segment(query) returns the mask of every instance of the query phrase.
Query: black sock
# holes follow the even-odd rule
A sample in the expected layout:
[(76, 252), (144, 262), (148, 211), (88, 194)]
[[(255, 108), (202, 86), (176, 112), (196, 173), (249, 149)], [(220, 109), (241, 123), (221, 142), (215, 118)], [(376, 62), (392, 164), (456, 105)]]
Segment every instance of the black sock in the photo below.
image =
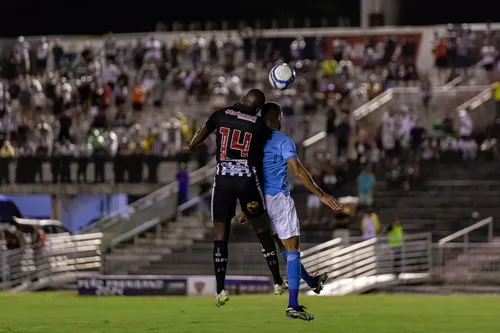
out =
[(214, 267), (216, 279), (217, 293), (219, 293), (225, 289), (225, 283), (226, 271), (228, 259), (228, 241), (214, 241), (213, 254)]
[(279, 263), (274, 240), (269, 229), (265, 231), (260, 233), (257, 236), (261, 244), (263, 254), (267, 262), (273, 276), (274, 284), (283, 284), (283, 280), (280, 273)]

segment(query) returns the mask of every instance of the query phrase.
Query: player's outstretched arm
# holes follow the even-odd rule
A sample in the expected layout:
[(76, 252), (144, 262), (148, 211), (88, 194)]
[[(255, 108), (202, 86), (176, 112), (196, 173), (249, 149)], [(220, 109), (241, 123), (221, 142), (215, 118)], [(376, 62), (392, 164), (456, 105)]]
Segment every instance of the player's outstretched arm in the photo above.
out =
[(196, 132), (196, 133), (192, 139), (188, 146), (189, 151), (190, 150), (197, 146), (205, 141), (210, 134), (211, 132), (204, 126)]
[(304, 167), (298, 158), (294, 157), (287, 160), (288, 165), (291, 171), (304, 186), (315, 195), (319, 197), (324, 204), (328, 206), (333, 210), (340, 210), (341, 206), (336, 199), (331, 196), (326, 194), (314, 181), (309, 173)]

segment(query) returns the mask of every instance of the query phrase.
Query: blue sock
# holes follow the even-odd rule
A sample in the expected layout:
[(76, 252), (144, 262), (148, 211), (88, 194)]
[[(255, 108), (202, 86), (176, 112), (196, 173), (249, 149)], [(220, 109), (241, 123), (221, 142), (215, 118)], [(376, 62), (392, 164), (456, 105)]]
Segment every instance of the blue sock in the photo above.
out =
[(306, 283), (309, 287), (314, 287), (316, 282), (315, 278), (309, 274), (302, 264), (302, 263), (300, 264), (301, 270), (301, 277)]
[(301, 269), (300, 256), (300, 251), (292, 251), (287, 253), (287, 272), (289, 287), (289, 307), (293, 308), (297, 308), (299, 304), (298, 303), (298, 297), (300, 281), (300, 274)]
[[(300, 263), (301, 277), (306, 283), (309, 287), (314, 287), (316, 282), (313, 276), (310, 275), (302, 264), (303, 263)], [(286, 263), (287, 261), (287, 251), (284, 249), (280, 249), (280, 251), (285, 261)]]

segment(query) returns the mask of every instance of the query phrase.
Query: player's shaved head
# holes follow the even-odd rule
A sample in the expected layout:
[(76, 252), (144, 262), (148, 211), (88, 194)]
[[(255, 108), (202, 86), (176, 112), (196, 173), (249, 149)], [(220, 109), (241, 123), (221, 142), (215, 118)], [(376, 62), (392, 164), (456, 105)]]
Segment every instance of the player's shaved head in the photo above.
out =
[(268, 126), (268, 127), (279, 130), (281, 129), (282, 114), (282, 110), (281, 106), (277, 103), (273, 102), (268, 102), (263, 105), (261, 110), (261, 114), (263, 118)]
[(243, 97), (241, 103), (257, 111), (259, 109), (264, 105), (265, 101), (265, 95), (261, 90), (257, 89), (252, 89), (246, 93)]

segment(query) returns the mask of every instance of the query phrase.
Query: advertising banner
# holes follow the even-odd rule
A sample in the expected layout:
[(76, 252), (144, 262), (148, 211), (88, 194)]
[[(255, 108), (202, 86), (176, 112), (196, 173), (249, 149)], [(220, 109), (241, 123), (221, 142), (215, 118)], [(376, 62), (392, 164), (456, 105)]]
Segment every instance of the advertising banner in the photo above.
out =
[(84, 296), (172, 296), (183, 296), (187, 294), (187, 283), (186, 278), (173, 276), (94, 276), (96, 277), (80, 278), (77, 282), (79, 295)]
[(248, 277), (244, 276), (228, 276), (226, 280), (226, 288), (230, 294), (238, 295), (239, 294), (261, 294), (270, 293), (272, 290), (272, 286), (269, 277), (262, 277), (252, 276)]
[[(79, 278), (77, 282), (79, 295), (84, 296), (180, 296), (188, 295), (211, 296), (216, 295), (216, 282), (214, 276), (119, 276), (108, 276), (104, 275), (84, 278)], [(268, 293), (272, 291), (272, 286), (269, 277), (247, 276), (228, 276), (226, 279), (226, 288), (232, 295), (243, 294), (257, 294)]]
[[(242, 294), (262, 294), (271, 292), (272, 288), (270, 280), (268, 277), (247, 276), (227, 276), (225, 285), (228, 292), (233, 295)], [(187, 276), (187, 294), (191, 296), (212, 296), (216, 294), (216, 281), (214, 276)]]

